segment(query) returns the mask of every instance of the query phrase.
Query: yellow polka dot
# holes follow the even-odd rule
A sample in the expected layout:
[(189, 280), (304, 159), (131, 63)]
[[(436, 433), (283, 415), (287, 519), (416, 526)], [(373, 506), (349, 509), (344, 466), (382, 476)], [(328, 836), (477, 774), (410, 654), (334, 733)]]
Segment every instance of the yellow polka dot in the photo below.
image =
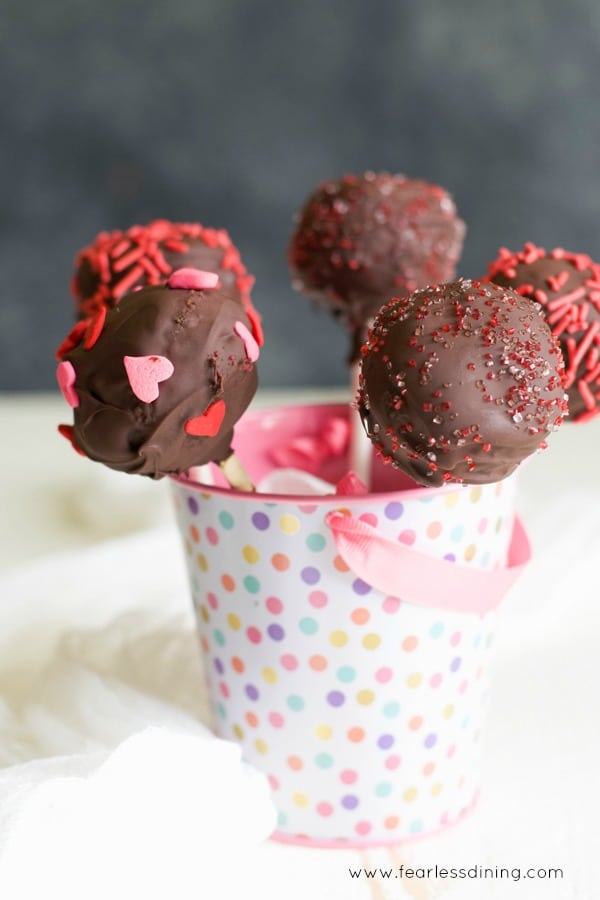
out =
[(375, 633), (369, 633), (363, 637), (362, 642), (363, 646), (367, 649), (372, 650), (377, 648), (381, 642), (381, 639), (379, 635)]
[(474, 544), (471, 544), (466, 547), (464, 554), (465, 561), (471, 561), (474, 557), (476, 552), (476, 548)]
[(460, 494), (458, 491), (456, 491), (446, 495), (444, 498), (444, 505), (448, 508), (453, 508), (458, 502)]
[(477, 503), (480, 499), (482, 495), (482, 487), (478, 486), (471, 489), (470, 494), (470, 499), (472, 503)]
[(417, 672), (413, 672), (407, 677), (406, 682), (409, 688), (415, 688), (419, 687), (422, 681), (422, 675)]
[(185, 542), (185, 550), (187, 555), (190, 556), (192, 553), (192, 547), (188, 539), (186, 537)]
[(284, 514), (279, 521), (279, 526), (284, 533), (290, 535), (297, 533), (300, 528), (300, 521), (296, 516), (289, 514)]
[(431, 793), (433, 796), (437, 796), (441, 793), (442, 789), (442, 784), (438, 782), (438, 783), (434, 784), (431, 789)]
[(253, 564), (259, 561), (260, 556), (256, 548), (247, 544), (243, 549), (242, 552), (244, 558), (248, 563)]
[(308, 797), (305, 793), (299, 792), (295, 792), (292, 797), (292, 801), (296, 806), (301, 807), (306, 807), (310, 801)]
[(233, 727), (233, 731), (235, 736), (238, 740), (242, 740), (244, 736), (244, 731), (240, 725), (236, 724)]
[(262, 739), (258, 738), (254, 741), (254, 745), (256, 749), (260, 754), (265, 755), (268, 753), (268, 744)]
[(329, 637), (329, 641), (333, 646), (337, 647), (341, 647), (345, 645), (348, 641), (348, 636), (343, 630), (337, 630), (330, 633)]
[(316, 725), (315, 732), (316, 737), (323, 740), (327, 740), (331, 738), (333, 734), (333, 729), (328, 725), (324, 724)]
[(375, 697), (374, 692), (368, 689), (363, 689), (356, 694), (356, 701), (362, 705), (370, 705), (373, 701)]
[(411, 803), (416, 799), (418, 792), (416, 788), (412, 787), (404, 791), (403, 796), (403, 800), (407, 803)]
[(201, 497), (205, 500), (212, 500), (212, 496), (210, 494), (206, 493), (202, 492), (204, 493), (201, 493)]
[(203, 621), (205, 622), (209, 622), (210, 620), (210, 615), (207, 607), (201, 604), (200, 609), (200, 613)]
[(444, 709), (442, 714), (445, 719), (447, 719), (451, 718), (454, 713), (454, 705), (450, 704), (444, 708)]
[(227, 616), (227, 621), (230, 628), (235, 631), (239, 630), (241, 627), (241, 621), (239, 617), (234, 613), (229, 613)]
[(270, 667), (264, 667), (261, 674), (264, 681), (269, 684), (275, 684), (278, 678), (276, 670)]
[(208, 569), (208, 563), (206, 558), (204, 554), (200, 553), (196, 556), (197, 563), (202, 572), (206, 572)]
[(495, 525), (495, 530), (497, 533), (501, 531), (503, 521), (502, 517), (498, 517), (498, 518)]

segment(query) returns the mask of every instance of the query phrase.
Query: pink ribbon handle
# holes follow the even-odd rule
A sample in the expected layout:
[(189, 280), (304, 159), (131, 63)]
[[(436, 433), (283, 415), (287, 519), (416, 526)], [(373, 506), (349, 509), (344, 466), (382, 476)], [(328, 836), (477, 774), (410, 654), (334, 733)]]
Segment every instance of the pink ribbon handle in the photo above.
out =
[(448, 611), (481, 614), (495, 609), (531, 559), (530, 542), (521, 521), (515, 517), (506, 567), (489, 571), (474, 567), (469, 567), (429, 556), (380, 534), (372, 525), (335, 509), (326, 514), (325, 520), (332, 532), (336, 547), (343, 560), (360, 579), (387, 595), (391, 595), (411, 604)]

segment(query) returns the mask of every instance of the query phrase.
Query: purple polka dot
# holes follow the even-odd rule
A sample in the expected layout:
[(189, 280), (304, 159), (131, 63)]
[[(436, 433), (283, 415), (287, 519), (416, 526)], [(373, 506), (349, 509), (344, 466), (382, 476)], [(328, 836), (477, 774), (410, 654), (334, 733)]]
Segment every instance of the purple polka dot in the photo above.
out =
[(443, 559), (447, 561), (454, 562), (456, 561), (456, 555), (452, 553), (448, 553), (444, 555)]
[(452, 661), (450, 665), (450, 670), (453, 672), (457, 672), (461, 665), (461, 657), (457, 657), (452, 660)]
[(278, 641), (282, 640), (285, 635), (285, 631), (280, 625), (275, 623), (268, 626), (267, 633), (272, 640)]
[(358, 595), (364, 595), (368, 594), (371, 590), (371, 586), (359, 578), (358, 578), (353, 581), (352, 587), (353, 591)]
[(327, 701), (330, 705), (334, 707), (338, 707), (342, 705), (345, 701), (345, 696), (342, 692), (333, 690), (327, 694)]
[(404, 509), (403, 504), (398, 502), (391, 502), (386, 505), (384, 511), (385, 517), (391, 520), (396, 520), (402, 516)]
[(214, 667), (216, 671), (220, 674), (223, 674), (224, 670), (224, 668), (223, 664), (220, 659), (216, 658), (214, 660)]
[(359, 800), (357, 796), (353, 795), (345, 795), (342, 799), (342, 806), (346, 809), (350, 810), (354, 809), (358, 806)]
[(436, 744), (437, 740), (437, 735), (432, 733), (432, 734), (427, 735), (424, 742), (425, 747), (430, 748), (431, 748)]
[(257, 700), (259, 697), (259, 692), (257, 688), (252, 684), (248, 684), (245, 688), (245, 692), (249, 699), (253, 700)]
[(192, 514), (195, 515), (199, 512), (199, 505), (197, 501), (194, 497), (188, 497), (187, 501), (188, 507)]
[(251, 519), (253, 526), (259, 530), (264, 531), (268, 529), (270, 524), (270, 520), (266, 514), (262, 512), (257, 512), (252, 515), (252, 519)]
[(389, 734), (383, 734), (378, 738), (377, 745), (382, 749), (389, 749), (394, 743), (394, 739), (393, 735)]
[(321, 576), (319, 571), (314, 567), (309, 566), (302, 569), (301, 573), (301, 577), (304, 582), (309, 585), (313, 585), (319, 582)]

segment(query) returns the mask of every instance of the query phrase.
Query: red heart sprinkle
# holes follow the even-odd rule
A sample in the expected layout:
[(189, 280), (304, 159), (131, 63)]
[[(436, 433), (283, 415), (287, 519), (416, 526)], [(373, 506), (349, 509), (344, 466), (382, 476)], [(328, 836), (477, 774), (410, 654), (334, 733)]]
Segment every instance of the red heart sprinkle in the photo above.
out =
[(218, 433), (225, 415), (226, 407), (224, 400), (218, 400), (213, 404), (201, 415), (187, 420), (184, 427), (185, 432), (192, 436), (214, 436)]
[(57, 427), (58, 432), (66, 439), (67, 439), (73, 448), (78, 454), (82, 456), (86, 456), (86, 454), (79, 448), (75, 442), (73, 434), (74, 429), (72, 425), (59, 424)]

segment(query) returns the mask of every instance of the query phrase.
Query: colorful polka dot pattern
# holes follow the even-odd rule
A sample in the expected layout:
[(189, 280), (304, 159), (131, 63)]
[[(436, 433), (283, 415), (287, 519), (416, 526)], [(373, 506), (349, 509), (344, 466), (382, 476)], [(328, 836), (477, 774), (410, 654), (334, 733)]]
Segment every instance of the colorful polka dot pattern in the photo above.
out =
[[(173, 483), (179, 522), (184, 542), (217, 733), (241, 744), (245, 758), (268, 775), (279, 814), (279, 830), (290, 835), (354, 842), (391, 841), (448, 825), (471, 803), (478, 789), (479, 740), (486, 696), (485, 668), (494, 617), (441, 613), (386, 597), (356, 577), (337, 555), (324, 515), (336, 505), (277, 503), (195, 490)], [(439, 492), (426, 491), (418, 498), (379, 501), (371, 497), (346, 502), (349, 509), (388, 535), (421, 551), (465, 565), (493, 568), (504, 560), (512, 517), (512, 492), (507, 483)]]

